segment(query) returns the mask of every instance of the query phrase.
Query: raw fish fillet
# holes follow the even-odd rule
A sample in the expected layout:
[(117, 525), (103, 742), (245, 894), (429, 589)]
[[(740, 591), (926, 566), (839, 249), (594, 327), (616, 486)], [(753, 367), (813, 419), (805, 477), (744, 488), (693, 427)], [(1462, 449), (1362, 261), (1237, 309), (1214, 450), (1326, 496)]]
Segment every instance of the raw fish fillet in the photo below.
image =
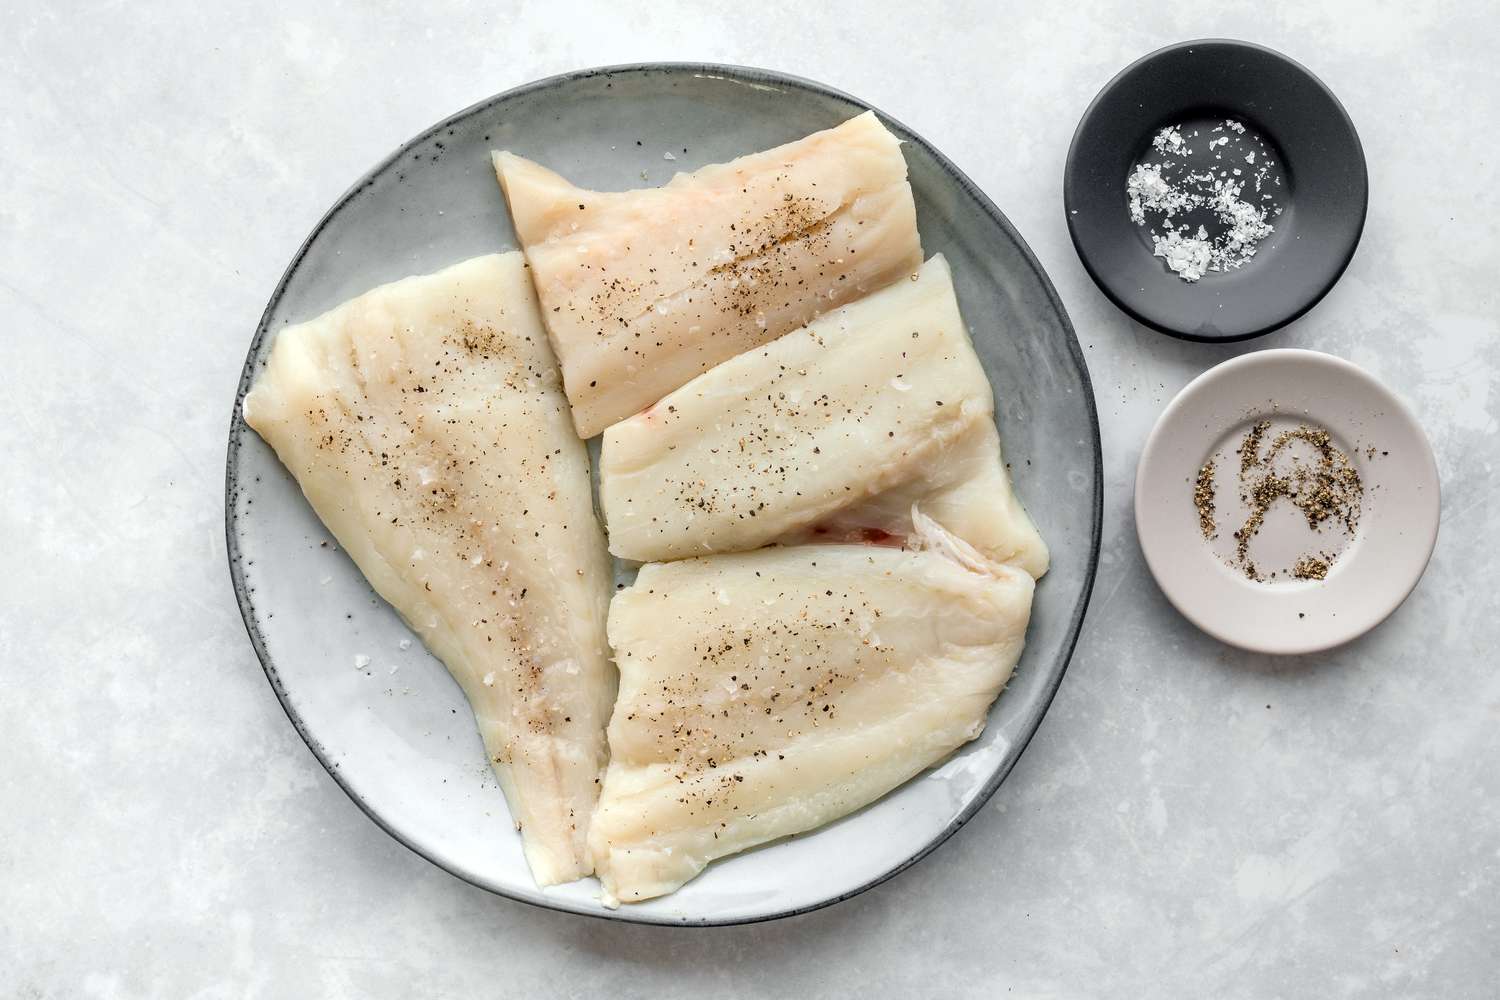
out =
[(437, 273), (381, 286), (309, 322), (283, 329), (243, 408), (246, 421), (272, 445), (319, 515), (377, 592), (397, 610), (463, 688), (517, 825), (533, 875), (544, 886), (589, 874), (587, 830), (606, 756), (604, 729), (616, 688), (605, 633), (611, 569), (591, 501), (587, 454), (572, 425), (521, 253), (478, 257)]
[(749, 550), (772, 542), (859, 541), (899, 545), (911, 534), (913, 505), (994, 561), (1010, 563), (1038, 578), (1048, 568), (1048, 550), (1017, 499), (1002, 464), (992, 392), (959, 313), (948, 266), (940, 254), (927, 262), (916, 275), (817, 319), (806, 327), (719, 365), (605, 433), (601, 461), (601, 499), (613, 553), (637, 561), (664, 561), (709, 553)]
[(663, 187), (617, 193), (584, 190), (539, 165), (507, 152), (494, 153), (494, 165), (535, 281), (579, 435), (586, 438), (641, 410), (702, 371), (804, 324), (818, 314), (912, 273), (922, 261), (914, 207), (899, 141), (868, 112), (843, 124), (780, 147), (676, 176)]
[(608, 629), (620, 669), (620, 694), (608, 729), (612, 756), (589, 838), (607, 902), (641, 900), (676, 890), (716, 858), (823, 825), (880, 797), (982, 733), (990, 705), (1005, 684), (1022, 650), (1034, 584), (1026, 572), (977, 560), (973, 550), (929, 523), (931, 552), (851, 545), (798, 546), (648, 565), (611, 606)]

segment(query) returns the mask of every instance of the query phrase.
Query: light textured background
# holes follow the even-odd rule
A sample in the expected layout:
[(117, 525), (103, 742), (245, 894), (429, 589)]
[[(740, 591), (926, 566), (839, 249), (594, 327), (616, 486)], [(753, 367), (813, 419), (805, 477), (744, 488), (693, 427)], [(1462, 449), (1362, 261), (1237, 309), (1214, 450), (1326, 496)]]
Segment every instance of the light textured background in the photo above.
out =
[[(0, 997), (826, 996), (857, 988), (901, 996), (1494, 997), (1500, 981), (1500, 622), (1496, 569), (1500, 347), (1496, 332), (1500, 12), (1481, 2), (931, 4), (683, 3), (322, 5), (280, 15), (235, 4), (63, 2), (0, 6), (0, 928)], [(1052, 710), (1015, 772), (974, 822), (924, 864), (852, 902), (783, 923), (712, 931), (661, 930), (564, 917), (495, 898), (453, 879), (387, 839), (331, 783), (283, 717), (245, 638), (224, 568), (222, 491), (225, 432), (244, 349), (277, 276), (319, 215), (352, 180), (409, 135), (470, 102), (534, 78), (589, 65), (653, 59), (735, 61), (820, 78), (890, 111), (943, 148), (1007, 212), (1051, 272), (1087, 350), (1104, 425), (1107, 483), (1104, 559), (1081, 646)], [(1333, 351), (1373, 370), (1418, 408), (1444, 475), (1444, 524), (1435, 560), (1415, 596), (1377, 632), (1333, 654), (1288, 661), (1236, 653), (1195, 632), (1171, 611), (1147, 575), (1133, 534), (1130, 495), (1138, 449), (1161, 406), (1194, 374), (1238, 350), (1290, 344)], [(1304, 320), (1245, 349), (1181, 345), (1129, 323), (1089, 283), (1066, 238), (1059, 187), (1067, 140), (1088, 99), (1122, 65), (1160, 44), (1209, 34), (1261, 40), (1309, 64), (1342, 97), (1365, 141), (1373, 192), (1364, 243), (1342, 283)]]

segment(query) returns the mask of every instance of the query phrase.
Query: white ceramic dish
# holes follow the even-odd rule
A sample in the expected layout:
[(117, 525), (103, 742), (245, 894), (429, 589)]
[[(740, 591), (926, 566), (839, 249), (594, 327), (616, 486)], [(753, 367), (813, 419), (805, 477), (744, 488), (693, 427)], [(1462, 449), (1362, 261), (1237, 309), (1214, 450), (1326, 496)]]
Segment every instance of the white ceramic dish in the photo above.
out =
[[(1375, 627), (1395, 610), (1419, 581), (1435, 544), (1439, 520), (1439, 480), (1430, 444), (1409, 409), (1374, 377), (1348, 361), (1310, 350), (1278, 349), (1247, 354), (1218, 365), (1191, 382), (1165, 409), (1148, 439), (1138, 466), (1135, 495), (1137, 532), (1149, 568), (1170, 602), (1199, 628), (1222, 641), (1245, 649), (1278, 654), (1309, 653), (1342, 644)], [(1218, 456), (1218, 533), (1231, 540), (1238, 524), (1224, 513), (1237, 503), (1235, 469), (1223, 467), (1247, 431), (1261, 419), (1272, 422), (1271, 434), (1301, 424), (1328, 429), (1335, 445), (1346, 453), (1364, 483), (1360, 515), (1353, 534), (1334, 528), (1313, 532), (1287, 502), (1274, 506), (1253, 543), (1270, 563), (1296, 552), (1339, 549), (1324, 580), (1297, 579), (1281, 571), (1278, 578), (1255, 582), (1204, 537), (1193, 497), (1198, 471), (1213, 456)]]
[[(882, 118), (903, 141), (925, 251), (947, 255), (960, 302), (996, 396), (1000, 433), (1018, 487), (1052, 552), (1051, 569), (1037, 588), (1025, 651), (983, 734), (948, 761), (865, 809), (810, 834), (721, 861), (675, 894), (610, 911), (598, 905), (594, 879), (539, 891), (531, 876), (460, 689), (338, 550), (268, 446), (242, 423), (237, 406), (269, 350), (275, 332), (380, 283), (516, 245), (489, 159), (491, 148), (512, 148), (592, 188), (621, 189), (665, 182), (674, 173), (769, 147), (839, 123), (867, 106), (821, 85), (764, 71), (704, 65), (657, 65), (585, 71), (525, 86), (460, 112), (407, 143), (341, 197), (290, 263), (251, 342), (230, 428), (226, 506), (230, 568), (250, 638), (292, 722), (340, 785), (390, 835), (454, 874), (504, 896), (561, 910), (638, 922), (715, 924), (774, 919), (845, 899), (911, 865), (956, 831), (998, 787), (1041, 722), (1076, 642), (1098, 559), (1102, 493), (1098, 424), (1080, 348), (1054, 291), (1034, 257), (996, 208), (942, 155), (893, 119)], [(371, 658), (366, 670), (355, 670), (355, 656)]]

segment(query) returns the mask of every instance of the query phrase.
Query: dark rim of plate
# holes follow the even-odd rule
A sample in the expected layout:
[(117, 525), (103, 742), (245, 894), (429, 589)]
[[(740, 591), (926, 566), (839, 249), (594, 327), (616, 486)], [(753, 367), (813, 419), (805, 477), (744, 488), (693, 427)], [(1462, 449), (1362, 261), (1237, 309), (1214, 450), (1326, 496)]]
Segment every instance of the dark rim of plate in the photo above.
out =
[[(581, 70), (542, 79), (489, 97), (436, 123), (395, 150), (341, 195), (303, 242), (273, 292), (250, 345), (236, 392), (229, 430), (225, 494), (227, 554), (234, 591), (252, 646), (288, 719), (332, 779), (373, 822), (404, 847), (452, 875), (479, 888), (528, 905), (607, 920), (670, 926), (723, 926), (755, 923), (795, 916), (842, 902), (886, 881), (922, 860), (963, 826), (993, 795), (1031, 740), (1056, 693), (1076, 646), (1097, 573), (1102, 531), (1102, 458), (1099, 421), (1087, 366), (1076, 334), (1056, 291), (1027, 244), (1002, 213), (972, 181), (926, 140), (892, 117), (840, 90), (803, 78), (762, 69), (723, 64), (663, 62), (619, 65)], [(460, 121), (489, 112), (513, 99), (557, 85), (588, 79), (650, 74), (709, 73), (748, 83), (770, 83), (835, 98), (860, 111), (873, 110), (903, 139), (926, 150), (1017, 245), (1066, 330), (1068, 350), (1079, 375), (1093, 435), (1093, 504), (1090, 549), (1083, 587), (1070, 616), (1059, 663), (1031, 716), (1022, 721), (1022, 734), (996, 772), (965, 810), (916, 853), (853, 889), (809, 905), (749, 918), (672, 918), (633, 912), (625, 907), (615, 910), (579, 907), (562, 900), (534, 899), (516, 895), (433, 857), (394, 829), (344, 781), (338, 768), (293, 708), (266, 646), (244, 578), (236, 530), (237, 452), (248, 429), (241, 416), (241, 404), (253, 378), (255, 361), (285, 287), (319, 234), (353, 197), (415, 147)]]
[[(1298, 319), (1319, 303), (1341, 278), (1358, 248), (1368, 211), (1368, 171), (1363, 148), (1352, 118), (1332, 90), (1313, 71), (1285, 54), (1260, 44), (1227, 38), (1200, 38), (1167, 45), (1138, 58), (1112, 77), (1096, 95), (1080, 118), (1067, 154), (1064, 175), (1064, 215), (1077, 255), (1096, 286), (1121, 310), (1147, 327), (1180, 339), (1202, 342), (1234, 342), (1266, 335)], [(1357, 214), (1348, 239), (1334, 249), (1339, 259), (1316, 289), (1287, 302), (1286, 308), (1271, 314), (1269, 318), (1230, 333), (1205, 333), (1173, 324), (1132, 305), (1094, 258), (1094, 238), (1081, 234), (1073, 209), (1081, 196), (1082, 168), (1089, 131), (1096, 127), (1104, 106), (1118, 97), (1117, 90), (1135, 83), (1138, 75), (1148, 67), (1195, 49), (1216, 48), (1250, 55), (1278, 64), (1287, 74), (1298, 77), (1326, 99), (1328, 107), (1321, 112), (1343, 132), (1351, 153), (1350, 165), (1357, 180)]]

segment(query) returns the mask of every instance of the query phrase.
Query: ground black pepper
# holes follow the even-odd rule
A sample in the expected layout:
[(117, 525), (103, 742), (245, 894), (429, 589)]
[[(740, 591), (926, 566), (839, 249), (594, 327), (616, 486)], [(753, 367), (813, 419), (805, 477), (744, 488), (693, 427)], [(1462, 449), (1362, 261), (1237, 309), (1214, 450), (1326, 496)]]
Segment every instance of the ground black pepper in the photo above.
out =
[[(1261, 583), (1266, 579), (1249, 554), (1250, 542), (1258, 534), (1270, 509), (1279, 501), (1286, 499), (1300, 510), (1310, 530), (1321, 531), (1328, 525), (1350, 537), (1356, 533), (1362, 510), (1364, 484), (1348, 455), (1335, 446), (1327, 429), (1304, 424), (1281, 432), (1265, 445), (1271, 422), (1263, 419), (1252, 426), (1239, 445), (1241, 499), (1250, 513), (1234, 533), (1235, 547), (1232, 564), (1250, 579)], [(1201, 468), (1194, 486), (1194, 500), (1205, 539), (1215, 538), (1213, 459)], [(1338, 554), (1323, 552), (1299, 556), (1290, 571), (1294, 579), (1324, 580)], [(1294, 440), (1310, 446), (1315, 456), (1310, 462), (1294, 456), (1289, 467), (1283, 470), (1277, 464)]]
[(1199, 469), (1194, 488), (1194, 503), (1198, 513), (1200, 530), (1206, 541), (1218, 537), (1215, 519), (1215, 463), (1212, 457)]

